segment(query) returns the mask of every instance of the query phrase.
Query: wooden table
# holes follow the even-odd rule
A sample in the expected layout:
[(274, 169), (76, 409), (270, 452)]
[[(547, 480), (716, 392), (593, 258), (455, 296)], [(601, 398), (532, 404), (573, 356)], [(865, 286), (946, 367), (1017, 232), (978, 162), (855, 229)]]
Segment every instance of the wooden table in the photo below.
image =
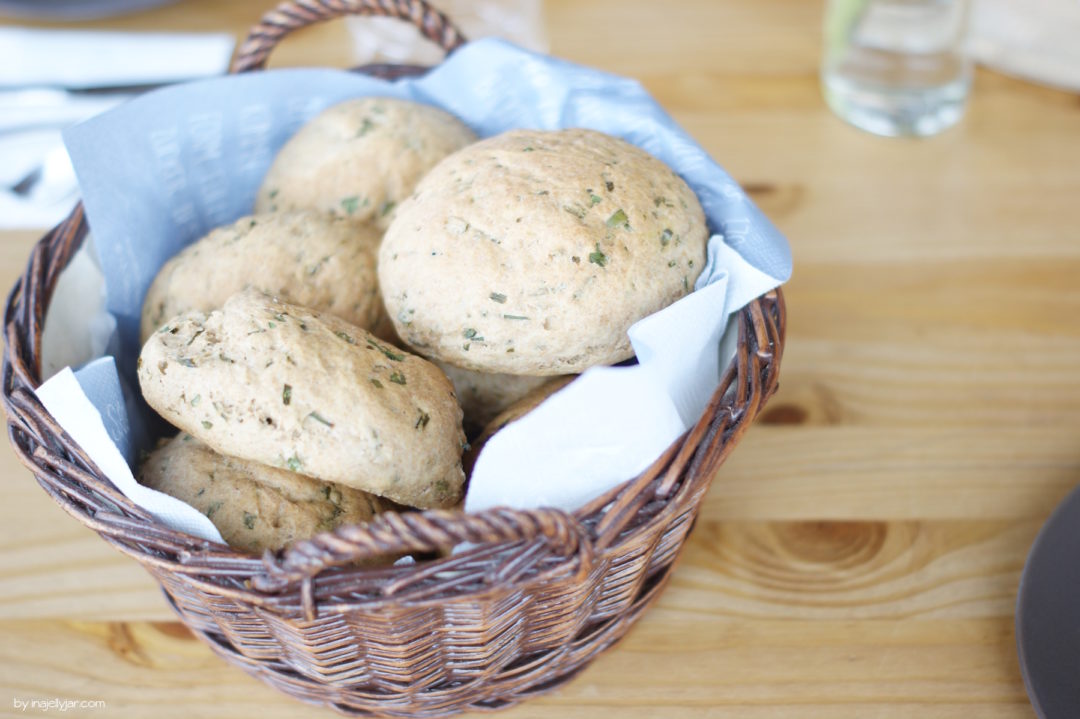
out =
[[(651, 2), (644, 0), (550, 0), (546, 5), (552, 51), (567, 58), (638, 78), (752, 194), (792, 241), (797, 268), (787, 290), (790, 322), (781, 393), (719, 475), (668, 590), (624, 642), (561, 692), (504, 713), (503, 717), (593, 717), (614, 709), (619, 717), (780, 717), (833, 719), (883, 717), (1032, 717), (1017, 666), (1012, 617), (1018, 580), (1028, 548), (1050, 511), (1080, 479), (1080, 106), (1077, 97), (979, 71), (968, 116), (959, 127), (923, 142), (877, 139), (846, 126), (825, 110), (818, 88), (820, 2), (790, 0)], [(305, 709), (218, 660), (177, 622), (147, 574), (60, 511), (6, 449), (0, 451), (0, 686), (11, 697), (102, 699), (108, 706), (87, 714), (104, 717), (284, 717), (331, 714)], [(199, 1), (111, 22), (125, 28), (244, 29), (262, 11), (266, 0)], [(338, 24), (304, 32), (276, 55), (281, 64), (342, 64), (347, 56), (345, 30)], [(0, 281), (9, 287), (38, 233), (0, 233)], [(0, 712), (13, 704), (0, 695)]]

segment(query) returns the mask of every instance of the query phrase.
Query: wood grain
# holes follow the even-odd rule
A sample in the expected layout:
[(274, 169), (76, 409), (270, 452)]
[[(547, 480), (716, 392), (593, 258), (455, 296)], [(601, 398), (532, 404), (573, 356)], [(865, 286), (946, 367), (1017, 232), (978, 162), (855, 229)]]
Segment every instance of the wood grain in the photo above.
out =
[[(595, 715), (605, 710), (636, 719), (656, 716), (851, 719), (874, 717), (1030, 717), (1015, 663), (1008, 658), (1013, 642), (1010, 622), (999, 618), (944, 621), (769, 621), (720, 619), (658, 607), (645, 617), (618, 649), (603, 656), (563, 691), (500, 714), (508, 719)], [(116, 717), (259, 716), (269, 718), (330, 714), (305, 709), (220, 661), (176, 623), (81, 623), (56, 621), (0, 624), (6, 640), (0, 647), (0, 691), (21, 699), (51, 697), (105, 699), (106, 708), (86, 715)]]
[[(1039, 522), (721, 522), (702, 518), (669, 590), (620, 648), (602, 659), (564, 692), (518, 711), (521, 716), (548, 716), (547, 708), (617, 707), (631, 716), (650, 716), (670, 703), (685, 716), (697, 716), (722, 702), (736, 716), (917, 716), (937, 705), (935, 716), (959, 716), (960, 705), (986, 716), (1024, 716), (1025, 701), (1012, 655), (1011, 613), (1017, 574)], [(109, 696), (120, 716), (138, 716), (148, 702), (182, 702), (185, 710), (267, 711), (274, 717), (281, 703), (275, 695), (230, 668), (226, 669), (174, 622), (74, 622), (56, 619), (5, 625), (8, 643), (0, 653), (0, 676), (9, 677), (6, 688), (19, 698), (47, 693), (48, 686), (95, 687), (87, 696)], [(25, 648), (37, 641), (62, 643), (68, 650), (62, 655)], [(184, 686), (200, 686), (198, 696), (184, 697)]]
[[(638, 79), (746, 188), (791, 240), (797, 269), (788, 287), (789, 335), (779, 395), (719, 474), (670, 586), (626, 641), (559, 693), (502, 714), (507, 717), (594, 717), (606, 711), (633, 719), (658, 716), (822, 719), (929, 718), (1032, 718), (1017, 668), (1012, 613), (1023, 560), (1043, 520), (1080, 479), (1080, 297), (1075, 288), (1080, 258), (1080, 109), (1076, 96), (979, 71), (968, 114), (958, 127), (926, 141), (886, 141), (852, 130), (824, 109), (817, 83), (821, 3), (798, 0), (646, 2), (642, 0), (549, 0), (545, 5), (553, 53)], [(108, 707), (88, 715), (112, 717), (286, 717), (305, 710), (216, 659), (177, 624), (149, 577), (55, 507), (5, 448), (0, 462), (0, 694), (105, 699)], [(268, 6), (267, 0), (191, 1), (96, 26), (242, 31)], [(344, 26), (339, 22), (292, 37), (275, 57), (277, 64), (346, 65), (350, 54)], [(0, 278), (7, 287), (18, 274), (36, 233), (0, 233)]]

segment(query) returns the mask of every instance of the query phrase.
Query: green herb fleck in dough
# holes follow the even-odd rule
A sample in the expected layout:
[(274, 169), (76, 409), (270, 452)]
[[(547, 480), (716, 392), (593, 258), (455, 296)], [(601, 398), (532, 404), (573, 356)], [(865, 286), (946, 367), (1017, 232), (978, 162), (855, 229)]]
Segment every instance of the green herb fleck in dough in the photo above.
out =
[(283, 314), (285, 313), (275, 313), (274, 318), (280, 322), (285, 322), (286, 320), (287, 315)]
[(683, 281), (683, 286), (685, 291), (689, 291), (688, 278), (684, 274)]
[(358, 131), (356, 137), (362, 137), (370, 131), (376, 126), (369, 118), (365, 117), (362, 122), (361, 126)]
[(614, 190), (614, 183), (611, 181), (605, 181), (605, 185), (608, 192), (610, 192)]
[(341, 199), (341, 205), (347, 214), (351, 215), (355, 213), (359, 207), (360, 203), (360, 200), (358, 196), (352, 196)]
[(273, 199), (279, 194), (279, 190), (280, 189), (277, 188), (270, 190), (268, 194), (269, 199)]
[(190, 401), (190, 406), (194, 407), (198, 405), (201, 400), (201, 395), (197, 394)]
[(589, 198), (590, 196), (590, 206), (594, 206), (602, 201), (601, 197), (595, 194), (592, 194), (590, 190)]
[(507, 298), (505, 294), (498, 293), (493, 291), (489, 296), (492, 301), (496, 302), (501, 304), (506, 302)]
[(370, 380), (371, 384), (375, 386), (377, 388), (382, 389), (383, 385), (379, 379), (375, 378), (371, 378)]
[(440, 497), (444, 497), (449, 494), (450, 488), (448, 481), (444, 479), (439, 479), (435, 484), (435, 488), (437, 492)]
[(213, 426), (212, 422), (205, 420), (204, 419), (201, 423), (203, 427), (203, 428), (208, 430), (212, 428)]
[(522, 149), (523, 152), (533, 152), (534, 150), (534, 148), (530, 146), (528, 146)]
[(244, 511), (243, 522), (246, 528), (250, 530), (254, 529), (256, 519), (256, 515)]
[(390, 360), (399, 362), (404, 361), (406, 355), (395, 352), (391, 349), (378, 343), (371, 339), (367, 339), (368, 347), (379, 351)]
[(415, 429), (424, 429), (427, 425), (430, 420), (430, 416), (427, 412), (422, 412), (415, 425)]
[(403, 373), (399, 371), (395, 371), (391, 373), (389, 380), (394, 383), (401, 385), (406, 385), (406, 379)]
[(607, 256), (601, 251), (598, 242), (596, 245), (596, 251), (589, 254), (589, 262), (597, 265), (600, 267), (605, 267), (607, 262)]
[(380, 215), (384, 217), (390, 213), (394, 208), (397, 202), (391, 201), (385, 201), (380, 208)]
[(675, 260), (670, 260), (667, 265), (670, 269), (670, 267), (675, 267), (677, 263)]
[(220, 509), (223, 503), (220, 501), (214, 502), (207, 508), (206, 513), (207, 518), (210, 519), (214, 514), (214, 513)]
[(660, 242), (662, 246), (667, 246), (670, 242), (673, 235), (672, 231), (669, 229), (664, 229), (660, 236)]
[(282, 399), (284, 405), (289, 405), (291, 401), (292, 392), (292, 388), (290, 384), (285, 384), (283, 388)]
[(191, 368), (197, 367), (194, 361), (188, 358), (180, 358), (177, 360), (180, 365)]
[(692, 259), (688, 260), (688, 266), (689, 268), (693, 268), (694, 266), (694, 261), (695, 260)]
[(570, 214), (574, 215), (580, 219), (584, 219), (586, 215), (586, 209), (580, 205), (576, 204), (564, 205), (563, 210)]
[(323, 424), (328, 427), (332, 428), (334, 424), (322, 416), (317, 412), (313, 411), (307, 416)]
[(205, 488), (200, 488), (196, 495), (197, 496), (202, 496), (205, 492)]
[(286, 465), (291, 471), (298, 472), (302, 465), (301, 460), (297, 456), (293, 455), (286, 460)]
[(268, 323), (268, 327), (269, 329), (273, 329), (276, 327), (276, 323), (272, 321), (269, 321)]
[(606, 223), (607, 226), (612, 228), (620, 226), (628, 227), (628, 218), (625, 212), (620, 208), (615, 211), (608, 219)]
[(350, 344), (356, 344), (355, 340), (347, 333), (339, 330), (340, 331), (335, 331), (335, 335), (339, 338), (345, 341)]
[(503, 314), (502, 317), (508, 320), (528, 320), (530, 317), (524, 316), (507, 314)]
[(477, 335), (477, 330), (474, 328), (465, 328), (463, 332), (463, 336), (467, 339), (474, 339)]

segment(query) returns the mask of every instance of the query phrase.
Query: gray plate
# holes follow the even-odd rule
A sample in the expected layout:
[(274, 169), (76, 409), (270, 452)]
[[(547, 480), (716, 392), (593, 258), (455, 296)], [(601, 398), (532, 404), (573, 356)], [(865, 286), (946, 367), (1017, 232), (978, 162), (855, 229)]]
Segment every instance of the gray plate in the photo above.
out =
[(1080, 487), (1061, 503), (1041, 530), (1031, 549), (1021, 578), (1016, 613), (1016, 636), (1021, 669), (1029, 697), (1040, 719), (1074, 719), (1080, 715)]

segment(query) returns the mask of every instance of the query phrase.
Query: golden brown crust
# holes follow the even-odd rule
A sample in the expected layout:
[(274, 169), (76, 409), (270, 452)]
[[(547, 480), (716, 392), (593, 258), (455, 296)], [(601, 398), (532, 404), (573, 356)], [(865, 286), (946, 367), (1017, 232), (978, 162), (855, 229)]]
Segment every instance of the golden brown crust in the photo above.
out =
[(330, 313), (375, 333), (382, 322), (388, 324), (377, 284), (375, 260), (381, 233), (371, 226), (309, 211), (247, 216), (230, 225), (220, 227), (178, 253), (163, 266), (147, 292), (142, 311), (141, 336), (143, 342), (168, 319), (193, 310), (207, 312), (220, 308), (230, 296), (248, 287), (277, 295), (286, 301)]
[(172, 320), (149, 339), (140, 355), (138, 375), (144, 398), (166, 419), (220, 453), (287, 469), (383, 496), (405, 505), (423, 508), (454, 506), (461, 497), (464, 478), (460, 463), (464, 437), (461, 427), (462, 414), (447, 376), (430, 362), (386, 344), (365, 331), (346, 322), (248, 290), (231, 297), (220, 312), (188, 314)]
[(703, 208), (687, 184), (662, 162), (633, 145), (598, 132), (577, 129), (558, 131), (513, 131), (475, 143), (440, 162), (401, 206), (380, 247), (378, 272), (387, 310), (402, 340), (422, 354), (472, 370), (523, 375), (555, 375), (579, 372), (592, 365), (616, 363), (633, 356), (626, 330), (637, 320), (657, 311), (689, 293), (704, 264), (707, 232)]
[(368, 522), (376, 513), (394, 508), (388, 501), (352, 488), (319, 481), (292, 472), (222, 455), (185, 433), (181, 433), (152, 452), (139, 469), (139, 482), (181, 500), (206, 515), (221, 533), (224, 540), (234, 548), (254, 552), (279, 549), (294, 542), (343, 525)]
[(465, 125), (448, 113), (432, 106), (389, 98), (361, 98), (333, 105), (302, 127), (280, 150), (257, 193), (254, 211), (265, 212), (298, 209), (314, 209), (357, 220), (370, 221), (385, 230), (397, 205), (409, 195), (426, 172), (445, 156), (474, 141), (476, 137)]

